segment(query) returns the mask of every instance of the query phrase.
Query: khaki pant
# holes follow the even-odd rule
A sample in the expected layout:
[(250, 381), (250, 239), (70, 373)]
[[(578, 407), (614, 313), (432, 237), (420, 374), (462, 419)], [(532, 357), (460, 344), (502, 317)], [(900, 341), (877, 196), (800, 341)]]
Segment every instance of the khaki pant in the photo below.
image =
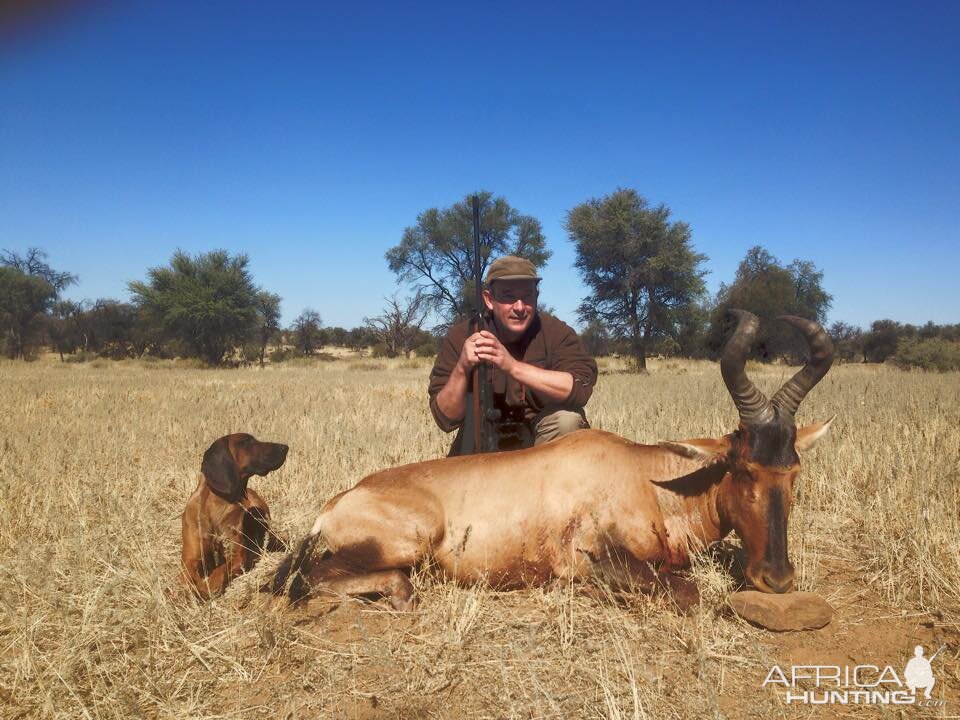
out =
[(534, 425), (535, 436), (534, 445), (539, 445), (558, 438), (565, 434), (581, 429), (590, 428), (589, 423), (577, 412), (562, 410), (542, 416)]
[[(501, 432), (499, 436), (499, 447), (501, 451), (515, 450), (545, 443), (558, 438), (565, 434), (581, 429), (590, 428), (589, 424), (579, 413), (565, 410), (560, 410), (542, 416), (532, 424), (522, 423), (514, 426), (514, 432)], [(452, 444), (448, 456), (458, 456), (462, 454), (464, 427), (460, 428)]]

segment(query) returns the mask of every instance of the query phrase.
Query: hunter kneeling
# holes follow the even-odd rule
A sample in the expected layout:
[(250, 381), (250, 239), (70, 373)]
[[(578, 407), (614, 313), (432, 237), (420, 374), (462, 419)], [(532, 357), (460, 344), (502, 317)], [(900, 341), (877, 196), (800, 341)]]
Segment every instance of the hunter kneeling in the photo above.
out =
[(477, 453), (473, 436), (474, 411), (472, 375), (483, 364), (489, 368), (487, 375), (493, 410), (486, 419), (494, 432), (491, 450), (513, 450), (538, 445), (575, 430), (589, 428), (584, 409), (597, 379), (597, 364), (584, 350), (574, 330), (561, 321), (537, 310), (539, 278), (532, 263), (520, 257), (504, 256), (490, 264), (481, 297), (487, 310), (480, 330), (475, 320), (464, 321), (452, 327), (443, 340), (431, 374), (429, 387), (430, 407), (438, 426), (447, 432), (457, 429), (458, 433), (449, 452), (450, 456)]

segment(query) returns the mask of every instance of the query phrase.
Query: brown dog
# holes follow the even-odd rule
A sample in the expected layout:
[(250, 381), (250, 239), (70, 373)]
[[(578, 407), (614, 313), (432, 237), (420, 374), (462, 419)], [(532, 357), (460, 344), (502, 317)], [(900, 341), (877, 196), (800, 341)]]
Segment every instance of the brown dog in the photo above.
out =
[(269, 510), (265, 501), (246, 484), (252, 475), (263, 476), (284, 464), (288, 450), (288, 445), (258, 441), (250, 434), (231, 434), (216, 440), (205, 452), (201, 466), (202, 475), (197, 488), (189, 499), (182, 517), (182, 561), (185, 578), (193, 590), (204, 600), (222, 594), (231, 579), (251, 569), (265, 550), (285, 550), (285, 544), (269, 529)]

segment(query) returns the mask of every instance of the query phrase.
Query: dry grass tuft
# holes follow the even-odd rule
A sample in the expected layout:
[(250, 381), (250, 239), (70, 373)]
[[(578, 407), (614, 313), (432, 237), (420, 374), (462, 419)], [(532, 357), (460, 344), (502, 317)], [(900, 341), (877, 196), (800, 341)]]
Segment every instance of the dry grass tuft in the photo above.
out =
[[(221, 434), (243, 430), (292, 445), (288, 463), (278, 473), (254, 480), (282, 532), (295, 542), (309, 528), (322, 501), (376, 469), (444, 455), (449, 439), (435, 429), (426, 404), (427, 361), (357, 360), (269, 369), (203, 370), (166, 363), (0, 363), (0, 387), (8, 409), (0, 421), (0, 501), (5, 513), (0, 535), (0, 708), (10, 718), (250, 717), (524, 717), (687, 718), (809, 715), (759, 687), (771, 662), (869, 662), (902, 666), (915, 644), (948, 645), (938, 662), (938, 690), (954, 714), (960, 699), (957, 669), (960, 598), (960, 388), (957, 374), (904, 373), (884, 367), (841, 366), (834, 369), (801, 407), (801, 423), (839, 415), (829, 437), (805, 461), (791, 519), (790, 546), (801, 588), (823, 594), (839, 611), (833, 625), (817, 633), (772, 635), (732, 617), (725, 607), (732, 577), (720, 562), (736, 557), (736, 542), (697, 554), (692, 570), (704, 600), (691, 616), (678, 615), (667, 600), (558, 586), (513, 593), (452, 586), (421, 572), (413, 577), (422, 601), (415, 613), (394, 614), (381, 603), (290, 608), (256, 591), (282, 556), (273, 555), (216, 601), (199, 605), (177, 588), (180, 513), (195, 484), (202, 451)], [(647, 375), (631, 375), (610, 359), (589, 410), (593, 425), (643, 442), (720, 435), (733, 429), (737, 419), (714, 363), (654, 360)], [(749, 369), (760, 388), (773, 391), (794, 369), (757, 366)]]

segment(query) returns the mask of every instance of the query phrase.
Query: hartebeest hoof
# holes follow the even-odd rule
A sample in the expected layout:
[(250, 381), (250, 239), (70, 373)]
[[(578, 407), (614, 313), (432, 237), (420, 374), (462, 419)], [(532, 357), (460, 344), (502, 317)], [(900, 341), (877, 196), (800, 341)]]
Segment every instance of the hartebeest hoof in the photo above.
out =
[(408, 576), (403, 572), (395, 569), (376, 571), (362, 574), (338, 576), (329, 572), (338, 559), (334, 557), (323, 566), (314, 567), (306, 575), (299, 571), (293, 578), (288, 593), (291, 603), (297, 603), (308, 597), (320, 597), (344, 599), (349, 597), (386, 598), (395, 611), (409, 611), (414, 609), (416, 604), (413, 586)]
[(417, 609), (417, 600), (415, 596), (412, 596), (405, 598), (397, 596), (391, 596), (389, 599), (390, 604), (395, 611), (402, 612), (411, 612)]

